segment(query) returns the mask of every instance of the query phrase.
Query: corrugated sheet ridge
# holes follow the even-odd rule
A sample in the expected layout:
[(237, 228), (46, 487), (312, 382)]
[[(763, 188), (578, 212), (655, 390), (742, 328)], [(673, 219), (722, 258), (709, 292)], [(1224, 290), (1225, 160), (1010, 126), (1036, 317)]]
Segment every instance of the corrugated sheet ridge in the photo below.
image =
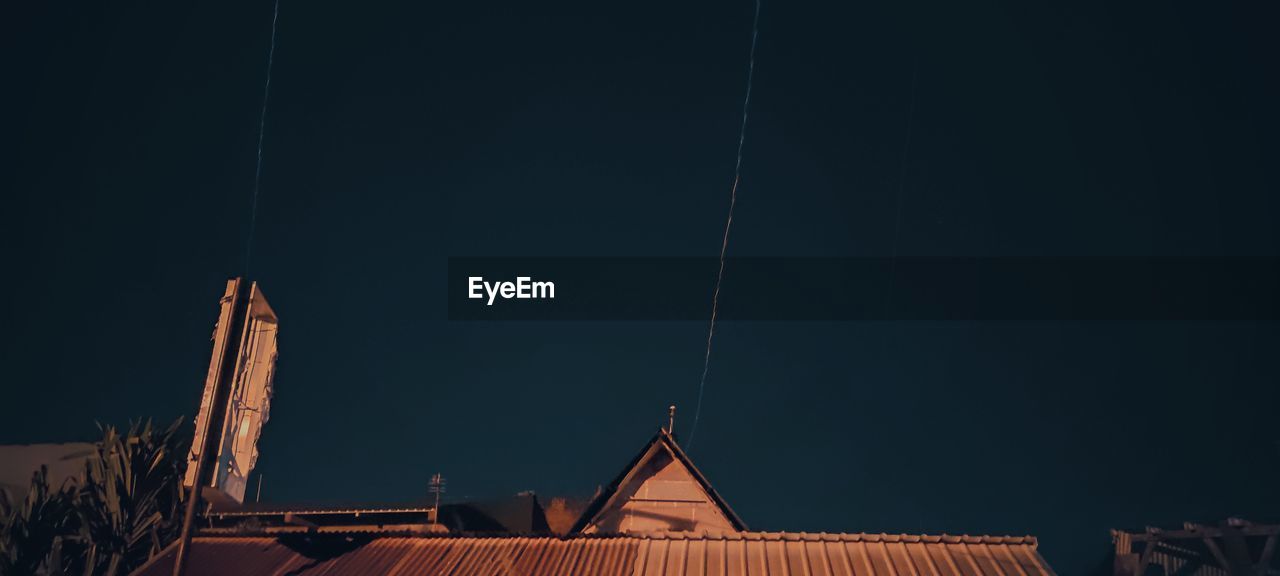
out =
[[(623, 534), (588, 534), (565, 536), (542, 534), (500, 534), (418, 533), (390, 530), (381, 531), (371, 526), (361, 526), (350, 531), (354, 533), (404, 537), (424, 540), (439, 539), (453, 540), (466, 539), (498, 539), (527, 538), (539, 540), (620, 539), (681, 540), (798, 540), (813, 541), (817, 540), (855, 542), (859, 541), (876, 542), (995, 544), (1008, 544), (1038, 546), (1038, 540), (1033, 536), (948, 535), (920, 535), (880, 533), (772, 532), (719, 532), (715, 531), (695, 532), (678, 531), (646, 532)], [(231, 541), (243, 542), (248, 539), (275, 540), (275, 535), (260, 533), (197, 535), (196, 540), (219, 543)], [(333, 531), (334, 535), (345, 532)]]
[[(375, 573), (409, 576), (421, 575), (458, 576), (610, 574), (648, 576), (1054, 576), (1036, 550), (1033, 537), (925, 536), (767, 532), (724, 534), (675, 532), (624, 536), (568, 538), (553, 537), (387, 536), (351, 541), (351, 549), (335, 548), (326, 553), (323, 538), (300, 549), (289, 541), (265, 536), (200, 536), (195, 539), (192, 576), (234, 572), (248, 576), (294, 574), (301, 576), (315, 576)], [(153, 563), (141, 574), (167, 576), (172, 561)]]

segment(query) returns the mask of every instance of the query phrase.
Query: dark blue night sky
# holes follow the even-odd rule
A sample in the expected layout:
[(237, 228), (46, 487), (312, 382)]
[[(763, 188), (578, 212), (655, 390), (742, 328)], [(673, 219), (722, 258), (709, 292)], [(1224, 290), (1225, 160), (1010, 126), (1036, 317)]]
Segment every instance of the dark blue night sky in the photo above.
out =
[[(429, 475), (444, 472), (454, 499), (532, 491), (585, 496), (614, 476), (677, 403), (690, 418), (703, 362), (706, 322), (449, 322), (446, 303), (447, 258), (469, 256), (716, 256), (732, 180), (751, 28), (752, 2), (546, 3), (340, 3), (282, 0), (251, 272), (283, 320), (275, 403), (260, 445), (264, 500), (276, 502), (387, 502), (425, 499)], [(1280, 256), (1280, 142), (1274, 5), (1086, 2), (766, 2), (730, 256), (1102, 256), (1147, 257)], [(1109, 528), (1280, 516), (1278, 402), (1280, 327), (1274, 322), (1102, 321), (918, 322), (728, 322), (720, 324), (693, 459), (750, 526), (761, 530), (1035, 534), (1048, 561), (1062, 574), (1082, 574), (1105, 561)], [(6, 267), (0, 444), (93, 438), (95, 421), (191, 416), (196, 410), (223, 281), (243, 271), (271, 3), (33, 3), (18, 7), (4, 34), (3, 239)], [(729, 270), (723, 297), (738, 289)]]

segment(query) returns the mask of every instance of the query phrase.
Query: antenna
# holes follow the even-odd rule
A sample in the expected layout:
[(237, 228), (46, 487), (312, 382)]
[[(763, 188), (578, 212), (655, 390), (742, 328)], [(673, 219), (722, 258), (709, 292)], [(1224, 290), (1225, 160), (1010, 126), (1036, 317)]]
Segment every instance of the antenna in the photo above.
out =
[(439, 505), (441, 494), (446, 492), (447, 481), (440, 473), (436, 473), (431, 478), (429, 484), (429, 493), (433, 493), (435, 498), (434, 509), (434, 513), (435, 523), (438, 523), (439, 513)]
[(669, 406), (668, 413), (669, 420), (668, 422), (668, 426), (666, 430), (668, 434), (674, 434), (674, 420), (676, 411), (676, 407), (674, 404)]

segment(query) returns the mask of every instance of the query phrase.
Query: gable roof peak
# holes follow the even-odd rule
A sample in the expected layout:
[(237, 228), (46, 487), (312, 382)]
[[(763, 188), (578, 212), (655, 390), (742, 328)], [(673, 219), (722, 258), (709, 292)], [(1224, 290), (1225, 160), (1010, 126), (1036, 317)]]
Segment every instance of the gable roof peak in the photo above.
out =
[(675, 435), (665, 428), (659, 428), (657, 432), (608, 487), (602, 490), (588, 506), (574, 526), (570, 533), (681, 531), (713, 530), (728, 531), (747, 531), (746, 525), (727, 504), (680, 446)]

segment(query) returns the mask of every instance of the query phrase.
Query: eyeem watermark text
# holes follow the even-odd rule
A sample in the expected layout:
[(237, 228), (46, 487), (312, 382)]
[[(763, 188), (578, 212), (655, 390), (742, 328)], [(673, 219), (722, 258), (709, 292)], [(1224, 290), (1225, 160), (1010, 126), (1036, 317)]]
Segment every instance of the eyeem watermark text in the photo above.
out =
[(553, 282), (544, 282), (532, 281), (531, 277), (517, 277), (515, 282), (486, 282), (483, 277), (475, 276), (468, 276), (468, 299), (483, 299), (487, 296), (487, 306), (492, 306), (496, 298), (509, 299), (555, 299), (555, 286)]

